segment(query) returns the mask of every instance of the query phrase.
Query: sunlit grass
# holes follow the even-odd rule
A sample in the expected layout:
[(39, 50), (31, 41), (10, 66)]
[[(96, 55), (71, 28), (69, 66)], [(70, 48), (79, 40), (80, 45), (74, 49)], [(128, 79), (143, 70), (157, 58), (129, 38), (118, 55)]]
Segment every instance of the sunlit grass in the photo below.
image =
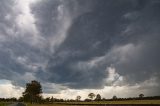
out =
[(29, 104), (26, 106), (68, 106), (70, 104), (74, 105), (73, 104), (79, 105), (77, 104), (83, 104), (87, 106), (87, 104), (160, 104), (160, 100), (126, 100), (124, 101), (106, 101), (94, 102), (96, 101), (90, 102), (61, 102), (53, 104)]
[[(82, 104), (160, 104), (160, 100), (125, 100), (123, 101), (107, 101), (93, 102), (79, 102)], [(76, 102), (75, 101), (75, 103), (76, 103)]]
[(67, 106), (69, 105), (61, 104), (27, 104), (27, 106)]

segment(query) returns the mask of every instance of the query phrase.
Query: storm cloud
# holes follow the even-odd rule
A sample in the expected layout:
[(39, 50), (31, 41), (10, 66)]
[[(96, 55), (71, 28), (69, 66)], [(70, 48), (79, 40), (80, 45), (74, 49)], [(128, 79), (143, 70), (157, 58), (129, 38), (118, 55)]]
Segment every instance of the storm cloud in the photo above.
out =
[[(160, 86), (159, 82), (160, 78), (160, 55), (159, 57), (160, 51), (160, 35), (159, 37), (160, 29), (160, 4), (159, 0), (99, 0), (44, 0), (46, 1), (38, 0), (29, 0), (23, 1), (17, 0), (2, 0), (0, 3), (0, 78), (12, 81), (13, 84), (24, 87), (25, 83), (31, 80), (39, 80), (45, 89), (45, 93), (55, 93), (67, 89), (103, 89), (107, 87), (120, 86), (134, 86), (138, 83), (139, 89), (153, 89), (148, 91), (148, 95), (152, 94), (160, 94), (159, 90)], [(151, 84), (147, 86), (147, 82)]]
[[(155, 0), (155, 2), (147, 1), (141, 2), (143, 1), (112, 1), (106, 0), (108, 1), (101, 1), (95, 4), (94, 3), (94, 8), (90, 11), (81, 15), (75, 19), (69, 30), (67, 34), (68, 35), (64, 42), (60, 46), (56, 53), (50, 61), (49, 64), (49, 71), (54, 73), (52, 74), (56, 76), (51, 78), (51, 80), (67, 84), (74, 87), (99, 87), (104, 86), (104, 82), (102, 80), (107, 77), (106, 67), (114, 66), (119, 74), (130, 78), (126, 80), (130, 80), (136, 83), (140, 81), (143, 81), (155, 74), (160, 73), (158, 72), (159, 66), (159, 46), (159, 30), (160, 26), (159, 21), (159, 5)], [(57, 62), (56, 66), (53, 64)], [(55, 77), (60, 76), (60, 78)], [(63, 77), (61, 80), (61, 75)]]

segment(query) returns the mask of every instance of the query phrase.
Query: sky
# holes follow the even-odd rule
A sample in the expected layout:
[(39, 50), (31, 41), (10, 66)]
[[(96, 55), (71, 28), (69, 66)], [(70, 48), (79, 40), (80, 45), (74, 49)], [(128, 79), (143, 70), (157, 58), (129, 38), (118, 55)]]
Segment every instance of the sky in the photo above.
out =
[(58, 98), (71, 99), (75, 99), (79, 94), (83, 99), (87, 98), (87, 95), (92, 92), (96, 94), (100, 94), (103, 98), (112, 98), (114, 94), (118, 97), (137, 97), (141, 92), (146, 96), (155, 96), (160, 95), (160, 16), (160, 0), (0, 0), (0, 97), (20, 97), (25, 88), (25, 84), (33, 80), (37, 80), (41, 83), (43, 90), (43, 97), (52, 96)]

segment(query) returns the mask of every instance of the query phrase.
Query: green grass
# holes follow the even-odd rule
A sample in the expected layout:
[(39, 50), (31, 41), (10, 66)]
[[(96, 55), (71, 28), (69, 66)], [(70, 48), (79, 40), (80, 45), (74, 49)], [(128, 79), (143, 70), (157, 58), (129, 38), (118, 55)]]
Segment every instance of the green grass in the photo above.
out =
[(107, 101), (93, 102), (95, 101), (91, 102), (58, 102), (54, 104), (29, 104), (26, 106), (68, 106), (70, 104), (74, 104), (78, 105), (79, 104), (83, 104), (87, 106), (87, 104), (160, 104), (160, 100), (126, 100), (124, 101)]
[(127, 100), (125, 101), (107, 101), (93, 102), (68, 102), (68, 104), (160, 104), (160, 100)]
[[(106, 101), (94, 102), (96, 101), (88, 102), (59, 102), (52, 104), (29, 104), (28, 102), (27, 106), (69, 106), (69, 104), (76, 104), (76, 106), (78, 106), (78, 104), (85, 104), (82, 106), (87, 106), (89, 104), (160, 104), (160, 100), (126, 100), (122, 101)], [(0, 106), (7, 106), (12, 103), (8, 102), (0, 102)]]
[[(160, 100), (125, 100), (121, 101), (107, 101), (93, 102), (95, 101), (91, 102), (73, 102), (74, 104), (78, 104), (76, 103), (81, 104), (160, 104)], [(71, 101), (70, 103), (72, 103)], [(69, 103), (69, 102), (68, 101), (68, 103)]]
[(7, 106), (12, 103), (8, 102), (0, 102), (0, 106)]
[(61, 104), (27, 104), (27, 106), (67, 106), (69, 105)]

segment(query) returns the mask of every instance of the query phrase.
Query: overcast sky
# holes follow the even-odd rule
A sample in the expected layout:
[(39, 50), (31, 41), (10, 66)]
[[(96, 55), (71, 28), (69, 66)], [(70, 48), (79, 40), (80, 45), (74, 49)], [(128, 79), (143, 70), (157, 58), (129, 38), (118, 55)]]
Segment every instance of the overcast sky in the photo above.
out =
[(41, 82), (43, 88), (44, 96), (53, 96), (58, 98), (75, 99), (77, 95), (87, 98), (88, 93), (92, 92), (96, 94), (99, 93), (105, 98), (111, 98), (114, 94), (118, 97), (129, 97), (138, 96), (141, 92), (146, 96), (151, 96), (160, 95), (160, 0), (0, 0), (0, 97), (19, 97), (23, 91), (26, 83), (32, 80), (37, 80)]

